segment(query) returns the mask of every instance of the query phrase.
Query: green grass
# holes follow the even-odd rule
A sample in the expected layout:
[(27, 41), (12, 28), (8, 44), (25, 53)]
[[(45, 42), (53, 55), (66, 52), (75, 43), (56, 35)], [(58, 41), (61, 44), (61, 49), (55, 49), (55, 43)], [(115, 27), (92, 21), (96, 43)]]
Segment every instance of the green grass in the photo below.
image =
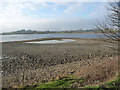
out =
[[(65, 77), (61, 78), (61, 79), (49, 82), (38, 84), (30, 86), (23, 87), (25, 88), (23, 89), (27, 89), (30, 90), (28, 89), (33, 90), (39, 89), (42, 90), (46, 89), (44, 90), (49, 89), (50, 90), (51, 87), (51, 89), (52, 90), (52, 88), (58, 88), (56, 89), (61, 88), (68, 88), (74, 85), (74, 83), (78, 83), (79, 84), (85, 82), (83, 78), (79, 78), (69, 77)], [(115, 90), (117, 90), (118, 87), (119, 89), (120, 87), (120, 79), (119, 75), (111, 81), (103, 83), (104, 84), (93, 86), (85, 86), (82, 88), (88, 88), (94, 90), (98, 90), (99, 89), (104, 90), (104, 88), (116, 88)]]
[(106, 88), (117, 88), (115, 89), (120, 88), (120, 73), (114, 80), (107, 82), (105, 82), (105, 83), (101, 85), (91, 86), (85, 86), (85, 88), (92, 88), (96, 89), (101, 88), (99, 89)]
[(99, 86), (97, 85), (95, 86), (85, 86), (85, 88), (99, 88)]
[(119, 87), (120, 89), (120, 77), (116, 77), (118, 78), (114, 80), (106, 83), (105, 84), (107, 88), (118, 88)]
[(33, 90), (38, 89), (38, 88), (41, 89), (54, 88), (65, 88), (69, 87), (76, 82), (79, 83), (83, 82), (83, 79), (76, 78), (70, 77), (63, 77), (65, 78), (61, 78), (61, 79), (49, 82), (36, 85), (32, 86), (28, 86), (24, 88), (26, 89), (30, 89), (29, 88)]

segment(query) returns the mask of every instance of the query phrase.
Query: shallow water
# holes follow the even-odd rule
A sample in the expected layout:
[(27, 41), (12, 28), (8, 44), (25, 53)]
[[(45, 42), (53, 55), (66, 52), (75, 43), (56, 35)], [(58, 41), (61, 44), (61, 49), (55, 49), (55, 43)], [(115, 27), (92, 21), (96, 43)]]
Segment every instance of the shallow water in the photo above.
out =
[(77, 40), (71, 39), (63, 39), (59, 40), (51, 40), (39, 41), (30, 42), (26, 42), (24, 43), (29, 43), (42, 44), (48, 44), (61, 43), (70, 42), (75, 41)]
[(86, 38), (90, 39), (103, 37), (104, 38), (103, 34), (101, 33), (65, 33), (63, 34), (23, 34), (19, 35), (21, 34), (18, 35), (0, 35), (0, 38), (2, 36), (2, 39), (0, 39), (0, 42), (7, 42), (16, 41), (29, 40), (41, 38)]

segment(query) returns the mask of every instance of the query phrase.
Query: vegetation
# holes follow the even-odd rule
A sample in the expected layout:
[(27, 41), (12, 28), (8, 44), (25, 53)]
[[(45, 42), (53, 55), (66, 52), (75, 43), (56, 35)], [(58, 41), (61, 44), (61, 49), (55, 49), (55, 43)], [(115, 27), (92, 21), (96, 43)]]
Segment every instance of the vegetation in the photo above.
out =
[(2, 33), (2, 35), (7, 35), (20, 34), (42, 34), (55, 33), (83, 33), (90, 32), (99, 33), (101, 31), (97, 30), (70, 30), (66, 31), (68, 30), (64, 31), (41, 31), (29, 30), (21, 29), (23, 30), (13, 31), (15, 32), (10, 32)]
[(32, 86), (27, 86), (23, 89), (30, 89), (28, 88), (35, 90), (33, 89), (42, 88), (40, 89), (49, 88), (66, 88), (70, 87), (75, 83), (82, 83), (83, 81), (83, 79), (76, 78), (70, 77), (64, 77), (58, 80), (53, 81), (45, 83), (39, 84)]
[(82, 85), (80, 86), (79, 84), (79, 87), (93, 89), (98, 90), (99, 89), (112, 88), (116, 89), (120, 88), (120, 77), (116, 77), (114, 80), (107, 82), (104, 83), (99, 85), (93, 86), (85, 86), (84, 84), (84, 86), (81, 84), (85, 82), (84, 79), (80, 78), (66, 77), (64, 77), (58, 80), (53, 81), (45, 83), (33, 85), (34, 86), (27, 86), (23, 88), (27, 90), (28, 89), (30, 89), (35, 90), (39, 88), (40, 89), (42, 90), (43, 89), (58, 88), (75, 88), (74, 85), (75, 83), (80, 84)]
[(120, 88), (120, 77), (115, 80), (108, 82), (105, 83), (101, 85), (91, 86), (87, 86), (84, 88), (97, 88), (95, 89), (101, 88), (99, 89), (106, 88), (116, 88), (116, 89)]
[[(112, 39), (114, 41), (118, 41), (119, 43), (120, 39), (120, 0), (117, 0), (114, 2), (109, 3), (108, 7), (106, 7), (107, 12), (107, 16), (105, 21), (101, 23), (99, 21), (98, 24), (96, 26), (104, 35), (110, 39)], [(115, 31), (117, 32), (114, 32)], [(110, 33), (107, 33), (108, 32)]]
[(85, 88), (94, 88), (98, 89), (101, 88), (99, 89), (106, 88), (113, 88), (117, 90), (118, 90), (119, 87), (120, 89), (120, 72), (118, 76), (117, 74), (117, 78), (116, 76), (115, 79), (111, 81), (103, 83), (104, 84), (93, 86), (85, 86)]

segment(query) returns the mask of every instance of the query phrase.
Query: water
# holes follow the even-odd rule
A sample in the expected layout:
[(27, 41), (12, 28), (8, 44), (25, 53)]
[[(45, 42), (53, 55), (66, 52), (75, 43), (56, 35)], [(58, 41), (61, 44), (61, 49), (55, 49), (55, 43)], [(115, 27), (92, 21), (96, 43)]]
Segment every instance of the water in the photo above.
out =
[(15, 35), (0, 35), (0, 38), (2, 36), (2, 39), (0, 39), (0, 42), (5, 42), (16, 41), (29, 40), (41, 38), (83, 38), (94, 39), (102, 37), (104, 37), (102, 33), (67, 33), (63, 34), (27, 34)]
[(75, 41), (77, 40), (69, 39), (63, 39), (59, 40), (51, 40), (39, 41), (30, 42), (26, 42), (24, 43), (28, 43), (41, 44), (51, 44), (58, 43), (71, 42)]

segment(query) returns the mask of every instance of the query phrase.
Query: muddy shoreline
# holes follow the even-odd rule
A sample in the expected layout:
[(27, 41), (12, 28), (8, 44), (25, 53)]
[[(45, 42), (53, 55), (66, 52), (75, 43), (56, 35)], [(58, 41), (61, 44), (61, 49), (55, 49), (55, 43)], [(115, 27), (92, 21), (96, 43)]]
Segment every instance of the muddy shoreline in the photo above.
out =
[[(2, 43), (2, 55), (3, 55), (2, 59), (2, 63), (3, 67), (2, 66), (3, 74), (3, 86), (6, 87), (6, 86), (10, 87), (14, 86), (18, 86), (20, 85), (20, 81), (15, 81), (19, 78), (12, 80), (13, 76), (17, 76), (21, 74), (20, 72), (24, 72), (28, 71), (32, 73), (31, 71), (36, 71), (36, 70), (48, 67), (55, 67), (58, 65), (63, 65), (64, 63), (64, 66), (75, 62), (82, 62), (81, 66), (82, 65), (83, 65), (90, 60), (96, 59), (99, 63), (100, 58), (101, 59), (112, 57), (116, 57), (117, 55), (117, 51), (115, 51), (111, 48), (107, 46), (116, 47), (116, 48), (118, 47), (113, 44), (110, 44), (99, 40), (87, 39), (74, 39), (77, 41), (64, 43), (52, 44), (31, 44), (25, 43), (23, 42), (28, 42), (28, 39), (27, 41), (13, 42), (8, 42)], [(45, 78), (40, 77), (42, 78), (36, 77), (39, 78), (37, 81), (35, 81), (33, 76), (35, 75), (31, 74), (32, 75), (28, 77), (32, 77), (33, 79), (27, 79), (25, 84), (27, 85), (32, 80), (33, 80), (34, 83), (41, 82), (43, 79), (48, 77), (49, 76), (42, 76)], [(48, 75), (54, 76), (54, 73), (50, 72), (49, 71)], [(29, 40), (32, 41), (38, 41), (41, 39), (36, 39), (38, 40)], [(60, 68), (57, 68), (56, 72), (60, 70)], [(45, 40), (53, 40), (54, 39), (44, 39)], [(53, 38), (55, 39), (54, 40), (58, 40), (57, 38)], [(61, 39), (67, 39), (65, 38), (58, 38)], [(89, 65), (89, 64), (90, 63), (86, 64)], [(50, 77), (49, 81), (51, 79)], [(91, 63), (92, 65), (92, 60)], [(69, 72), (69, 67), (68, 70)], [(48, 71), (47, 69), (46, 71)], [(45, 72), (44, 70), (43, 72)], [(66, 70), (65, 72), (67, 72)], [(40, 74), (42, 75), (44, 74)], [(15, 83), (16, 82), (18, 83)]]

